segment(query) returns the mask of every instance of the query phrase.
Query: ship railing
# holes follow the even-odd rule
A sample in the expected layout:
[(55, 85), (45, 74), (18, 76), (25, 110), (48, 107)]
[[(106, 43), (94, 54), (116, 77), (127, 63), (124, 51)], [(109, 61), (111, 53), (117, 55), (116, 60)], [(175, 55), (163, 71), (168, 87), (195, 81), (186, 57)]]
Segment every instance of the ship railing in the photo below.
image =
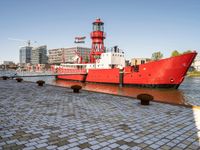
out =
[(112, 48), (106, 48), (105, 52), (110, 52), (119, 53), (123, 53), (124, 54), (123, 50), (118, 48), (116, 50), (113, 46)]
[(59, 73), (81, 73), (82, 74), (87, 72), (86, 69), (70, 69), (58, 68), (57, 71)]

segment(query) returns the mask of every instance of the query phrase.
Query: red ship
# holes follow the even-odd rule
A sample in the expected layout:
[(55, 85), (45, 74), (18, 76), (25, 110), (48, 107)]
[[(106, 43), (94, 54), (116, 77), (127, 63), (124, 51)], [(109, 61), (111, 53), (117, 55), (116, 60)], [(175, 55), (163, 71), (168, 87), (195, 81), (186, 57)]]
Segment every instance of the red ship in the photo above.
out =
[(72, 80), (86, 82), (104, 83), (131, 86), (151, 87), (156, 88), (173, 88), (177, 89), (183, 81), (187, 71), (191, 65), (197, 54), (195, 51), (177, 56), (159, 60), (147, 62), (136, 63), (132, 66), (125, 66), (125, 62), (124, 53), (119, 48), (115, 47), (109, 51), (105, 50), (104, 43), (105, 36), (104, 29), (104, 23), (100, 19), (96, 19), (93, 23), (93, 30), (91, 34), (92, 44), (91, 51), (89, 57), (90, 62), (88, 63), (82, 61), (82, 57), (79, 55), (79, 63), (73, 64), (62, 64), (58, 66), (54, 65), (51, 66), (52, 71), (58, 74), (57, 78), (60, 79)]

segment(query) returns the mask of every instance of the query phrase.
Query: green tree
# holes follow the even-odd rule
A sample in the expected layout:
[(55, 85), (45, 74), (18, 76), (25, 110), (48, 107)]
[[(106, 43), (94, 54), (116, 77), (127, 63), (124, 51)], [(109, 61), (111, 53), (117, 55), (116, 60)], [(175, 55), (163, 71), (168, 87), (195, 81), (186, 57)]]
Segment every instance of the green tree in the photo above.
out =
[(160, 52), (155, 52), (152, 54), (152, 58), (150, 59), (155, 60), (161, 60), (159, 59), (163, 58), (163, 54), (159, 51)]
[(89, 57), (87, 55), (85, 58), (85, 62), (88, 63), (89, 61)]
[(176, 50), (175, 50), (171, 53), (171, 57), (177, 56), (181, 54)]
[(193, 51), (190, 50), (186, 50), (188, 51), (184, 51), (183, 54), (189, 53)]

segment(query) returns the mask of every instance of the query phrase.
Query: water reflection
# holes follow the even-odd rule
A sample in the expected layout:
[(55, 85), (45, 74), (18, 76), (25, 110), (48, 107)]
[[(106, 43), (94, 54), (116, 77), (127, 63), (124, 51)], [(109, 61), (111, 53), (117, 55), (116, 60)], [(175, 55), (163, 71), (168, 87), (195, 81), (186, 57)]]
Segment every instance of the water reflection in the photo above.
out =
[(199, 106), (200, 106), (200, 78), (186, 78), (179, 88), (180, 89), (152, 89), (148, 88), (128, 87), (120, 87), (116, 85), (105, 84), (89, 83), (83, 83), (74, 81), (58, 80), (60, 79), (57, 80), (53, 77), (33, 77), (31, 78), (24, 78), (24, 80), (33, 81), (42, 80), (40, 79), (45, 80), (47, 84), (51, 84), (61, 86), (67, 87), (71, 87), (72, 85), (77, 84), (82, 85), (85, 90), (100, 92), (113, 94), (126, 96), (135, 97), (139, 94), (143, 93), (147, 93), (153, 95), (155, 100), (156, 101), (174, 104), (194, 105)]
[(78, 84), (83, 86), (83, 89), (91, 91), (107, 93), (113, 94), (126, 96), (135, 97), (139, 94), (143, 93), (147, 93), (153, 95), (155, 100), (156, 101), (169, 103), (178, 104), (187, 104), (185, 101), (183, 94), (180, 90), (166, 89), (153, 89), (147, 88), (129, 87), (121, 87), (114, 85), (103, 84), (89, 83), (84, 83), (71, 81), (59, 80), (55, 80), (55, 84), (61, 86), (70, 87), (71, 85)]

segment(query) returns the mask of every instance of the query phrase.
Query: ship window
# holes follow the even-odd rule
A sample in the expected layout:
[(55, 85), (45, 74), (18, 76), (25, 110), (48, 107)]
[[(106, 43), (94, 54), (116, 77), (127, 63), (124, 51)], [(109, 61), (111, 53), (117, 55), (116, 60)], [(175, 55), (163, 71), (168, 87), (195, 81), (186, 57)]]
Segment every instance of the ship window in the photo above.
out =
[(141, 60), (141, 64), (145, 64), (145, 60)]
[(139, 72), (139, 65), (135, 65), (134, 68), (134, 72)]

